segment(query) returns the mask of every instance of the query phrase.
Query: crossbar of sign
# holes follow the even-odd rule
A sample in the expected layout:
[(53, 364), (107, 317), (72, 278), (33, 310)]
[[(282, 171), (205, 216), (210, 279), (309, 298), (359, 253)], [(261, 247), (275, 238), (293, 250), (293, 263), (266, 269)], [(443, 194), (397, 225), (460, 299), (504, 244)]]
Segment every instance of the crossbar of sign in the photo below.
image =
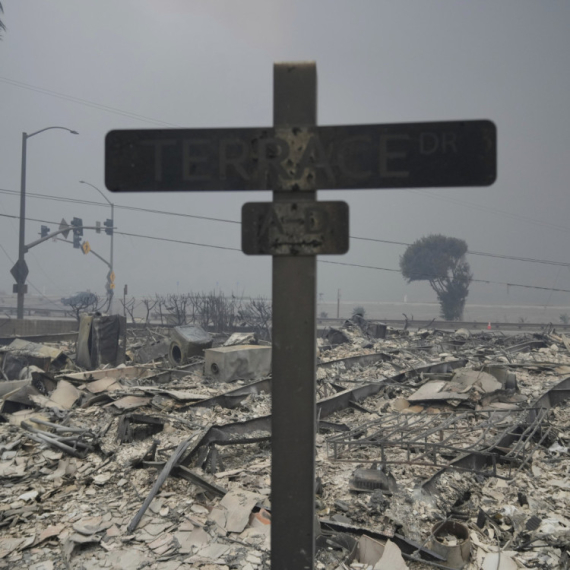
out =
[(175, 129), (110, 131), (106, 139), (106, 186), (113, 191), (241, 190), (265, 190), (274, 189), (296, 191), (322, 189), (393, 188), (473, 186), (488, 186), (496, 180), (496, 126), (489, 120), (351, 126), (221, 129)]

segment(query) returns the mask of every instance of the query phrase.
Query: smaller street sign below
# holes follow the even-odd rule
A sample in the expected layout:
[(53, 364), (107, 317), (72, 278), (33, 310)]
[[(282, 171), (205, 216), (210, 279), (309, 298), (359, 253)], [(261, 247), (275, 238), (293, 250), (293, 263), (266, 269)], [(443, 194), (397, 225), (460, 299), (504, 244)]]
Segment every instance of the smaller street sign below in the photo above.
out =
[(24, 284), (28, 275), (29, 271), (28, 267), (25, 261), (23, 259), (22, 261), (18, 260), (15, 264), (10, 271), (14, 278), (17, 284)]
[(245, 203), (242, 208), (242, 250), (249, 255), (306, 255), (343, 254), (347, 252), (349, 247), (349, 209), (346, 202), (338, 201), (325, 202), (298, 201), (294, 202), (279, 202)]

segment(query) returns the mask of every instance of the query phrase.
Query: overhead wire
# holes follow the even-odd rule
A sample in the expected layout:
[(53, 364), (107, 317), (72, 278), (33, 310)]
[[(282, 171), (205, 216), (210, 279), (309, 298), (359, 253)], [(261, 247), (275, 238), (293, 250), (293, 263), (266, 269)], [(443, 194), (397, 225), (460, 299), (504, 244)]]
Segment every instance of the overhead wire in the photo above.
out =
[(152, 124), (164, 126), (177, 127), (178, 125), (161, 120), (156, 119), (140, 114), (127, 111), (78, 97), (69, 95), (8, 78), (4, 76), (0, 76), (0, 82), (23, 89), (24, 89), (86, 106), (140, 121)]
[[(36, 261), (39, 268), (50, 281), (55, 284), (55, 281), (47, 274), (35, 255), (32, 255)], [(51, 303), (56, 304), (47, 297), (41, 293), (37, 287), (29, 280), (28, 281), (29, 285), (42, 297), (46, 299)], [(11, 257), (5, 249), (1, 243), (0, 247), (11, 263), (13, 264), (15, 263)], [(1, 216), (12, 217), (5, 214), (0, 213)]]
[[(170, 238), (125, 232), (115, 230), (115, 234), (138, 238), (188, 245), (232, 251), (241, 252), (240, 248), (195, 242)], [(559, 292), (570, 293), (570, 290), (522, 284), (506, 282), (500, 282), (482, 279), (471, 279), (471, 282), (484, 284), (503, 285), (509, 287), (523, 288)], [(323, 260), (318, 260), (319, 263), (329, 264), (370, 269), (396, 273), (401, 273), (400, 269), (389, 268), (345, 262), (339, 262)], [(45, 223), (56, 224), (57, 222), (46, 220), (31, 218), (26, 218), (27, 220)], [(18, 216), (4, 214), (0, 214), (0, 216), (12, 218), (17, 218)], [(430, 277), (426, 275), (425, 278)]]
[[(0, 75), (0, 82), (16, 87), (104, 111), (147, 123), (178, 128), (179, 125), (92, 101), (8, 78)], [(570, 231), (570, 228), (556, 224), (545, 222), (495, 208), (491, 208), (470, 203), (451, 198), (445, 197), (446, 202), (452, 202), (484, 211), (491, 211), (512, 218), (564, 231)], [(143, 208), (115, 205), (116, 208), (121, 209), (167, 215), (171, 215), (229, 223), (239, 224), (239, 221), (180, 213), (152, 210)], [(484, 252), (469, 251), (469, 255), (475, 255), (505, 259), (570, 267), (570, 263), (495, 254)], [(240, 251), (239, 249), (164, 238), (124, 233), (133, 237), (145, 238), (204, 247)], [(66, 202), (79, 203), (85, 205), (107, 206), (107, 204), (85, 200), (79, 200), (29, 193), (28, 196)], [(500, 284), (509, 286), (554, 291), (570, 292), (566, 290), (474, 279), (473, 282)], [(319, 262), (339, 265), (343, 265), (395, 272), (400, 270), (340, 262), (319, 260)], [(354, 236), (349, 236), (353, 239), (406, 246), (411, 244), (399, 242)], [(440, 200), (445, 198), (430, 193), (409, 189), (409, 191)], [(1, 193), (17, 193), (2, 188)], [(33, 221), (40, 221), (44, 223), (58, 223), (41, 220), (29, 219)], [(18, 218), (5, 214), (0, 214), (5, 217)], [(8, 255), (3, 247), (4, 254)], [(30, 283), (34, 289), (39, 290)]]
[[(144, 208), (140, 207), (114, 204), (115, 209), (148, 213), (152, 214), (165, 215), (219, 222), (240, 225), (241, 221), (228, 219), (176, 212)], [(469, 255), (511, 260), (524, 262), (566, 267), (570, 267), (570, 262), (566, 262), (500, 254), (471, 250), (467, 250)], [(42, 194), (27, 193), (30, 197), (47, 199), (51, 200), (97, 206), (110, 207), (105, 203), (65, 198)], [(350, 235), (349, 237), (356, 240), (365, 241), (403, 246), (408, 246), (412, 243), (383, 239)], [(19, 194), (19, 192), (6, 189), (0, 189), (0, 193), (9, 194)]]
[(404, 189), (408, 192), (427, 197), (457, 204), (473, 209), (481, 211), (494, 213), (503, 217), (508, 217), (512, 219), (516, 219), (542, 226), (566, 232), (570, 232), (570, 227), (564, 226), (563, 225), (532, 218), (497, 208), (492, 208), (488, 206), (480, 205), (450, 197), (446, 195), (445, 197), (430, 192), (426, 190)]
[[(0, 82), (4, 83), (8, 85), (57, 98), (100, 110), (106, 112), (123, 116), (147, 123), (170, 127), (182, 127), (180, 125), (151, 117), (141, 114), (131, 112), (108, 105), (102, 104), (82, 98), (48, 89), (43, 87), (34, 85), (21, 81), (15, 80), (5, 76), (0, 76)], [(514, 219), (518, 219), (546, 227), (549, 227), (567, 232), (570, 232), (570, 228), (561, 225), (534, 219), (527, 216), (520, 215), (513, 212), (487, 206), (483, 206), (460, 200), (456, 198), (438, 196), (425, 190), (406, 189), (408, 192), (412, 192), (435, 199), (440, 199), (482, 211), (493, 212)]]

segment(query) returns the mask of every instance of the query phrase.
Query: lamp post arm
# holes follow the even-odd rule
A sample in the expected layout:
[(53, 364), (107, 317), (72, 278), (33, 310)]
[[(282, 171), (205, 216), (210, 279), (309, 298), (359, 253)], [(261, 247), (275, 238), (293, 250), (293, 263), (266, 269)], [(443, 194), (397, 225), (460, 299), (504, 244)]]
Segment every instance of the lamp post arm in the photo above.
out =
[(23, 133), (25, 138), (30, 138), (45, 131), (53, 129), (60, 129), (65, 130), (72, 134), (79, 134), (79, 133), (73, 130), (69, 129), (65, 127), (57, 126), (50, 126), (52, 127), (47, 127), (29, 134), (25, 133)]
[(82, 180), (79, 182), (88, 185), (96, 190), (107, 202), (112, 207), (113, 207), (113, 203), (109, 200), (101, 190), (94, 185), (88, 182)]

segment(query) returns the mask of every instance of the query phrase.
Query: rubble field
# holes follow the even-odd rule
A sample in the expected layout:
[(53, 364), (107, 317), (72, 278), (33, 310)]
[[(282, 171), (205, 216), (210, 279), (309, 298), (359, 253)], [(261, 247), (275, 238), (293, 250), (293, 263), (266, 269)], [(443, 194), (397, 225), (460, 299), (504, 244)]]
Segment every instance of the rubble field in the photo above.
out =
[[(76, 343), (38, 344), (17, 339), (0, 350), (0, 569), (60, 570), (67, 569), (254, 570), (270, 567), (271, 491), (271, 382), (268, 353), (254, 335), (242, 334), (229, 338), (230, 349), (216, 350), (230, 335), (218, 335), (194, 345), (189, 332), (150, 328), (129, 330), (122, 351), (112, 347), (121, 364), (106, 362), (103, 348), (93, 357), (91, 344), (82, 345), (82, 358), (101, 364), (93, 370), (78, 366)], [(396, 330), (370, 326), (360, 318), (317, 338), (316, 533), (316, 568), (376, 570), (446, 568), (513, 570), (519, 568), (569, 569), (570, 539), (570, 340), (550, 326), (539, 334), (504, 335), (498, 332)]]

